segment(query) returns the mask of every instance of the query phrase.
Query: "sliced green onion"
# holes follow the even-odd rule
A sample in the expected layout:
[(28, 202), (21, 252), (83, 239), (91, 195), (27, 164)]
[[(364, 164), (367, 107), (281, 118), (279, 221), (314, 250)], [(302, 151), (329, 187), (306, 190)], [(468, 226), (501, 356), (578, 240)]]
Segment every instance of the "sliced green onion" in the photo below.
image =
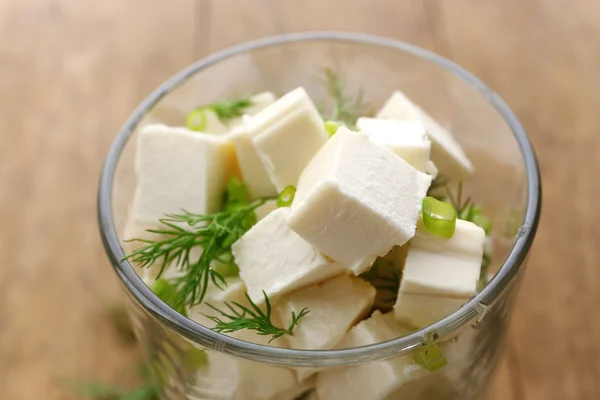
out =
[(289, 185), (283, 189), (280, 193), (277, 199), (276, 203), (278, 207), (290, 207), (294, 199), (294, 197), (296, 193), (296, 189), (293, 185)]
[(422, 208), (423, 222), (428, 231), (439, 236), (446, 238), (451, 238), (455, 232), (456, 222), (456, 211), (452, 205), (429, 196), (426, 196), (423, 201)]
[(425, 368), (431, 371), (435, 371), (440, 369), (446, 366), (447, 361), (440, 348), (436, 343), (430, 343), (425, 345), (421, 348), (417, 350), (414, 356), (416, 362)]
[(475, 224), (482, 228), (485, 232), (486, 236), (490, 234), (492, 226), (491, 227), (491, 222), (487, 216), (483, 214), (479, 213), (480, 214), (475, 214), (471, 217), (471, 221)]
[(329, 136), (332, 137), (343, 124), (341, 122), (330, 120), (324, 122), (324, 127)]
[(202, 131), (206, 128), (207, 122), (207, 117), (206, 112), (208, 111), (204, 108), (196, 108), (191, 111), (187, 114), (185, 123), (187, 128), (194, 131)]
[(228, 209), (232, 206), (237, 205), (247, 205), (249, 202), (249, 196), (247, 188), (245, 184), (235, 176), (231, 176), (229, 180), (227, 185), (227, 189), (225, 195), (225, 208)]
[(152, 285), (151, 290), (164, 302), (176, 311), (185, 316), (186, 316), (185, 306), (175, 307), (176, 287), (170, 282), (164, 278), (160, 278)]
[(196, 371), (201, 367), (207, 364), (208, 358), (206, 351), (198, 349), (190, 345), (189, 349), (186, 349), (184, 354), (185, 362), (186, 366), (192, 371)]

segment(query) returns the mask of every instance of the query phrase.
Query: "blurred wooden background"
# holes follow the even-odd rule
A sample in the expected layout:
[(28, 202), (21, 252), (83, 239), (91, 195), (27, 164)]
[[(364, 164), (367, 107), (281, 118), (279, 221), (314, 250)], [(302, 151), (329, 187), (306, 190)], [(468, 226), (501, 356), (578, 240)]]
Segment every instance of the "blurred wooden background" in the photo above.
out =
[(600, 277), (598, 247), (600, 241), (599, 168), (600, 132), (600, 3), (592, 0), (417, 0), (413, 1), (367, 0), (0, 0), (0, 315), (0, 399), (74, 399), (63, 386), (76, 377), (92, 377), (123, 384), (134, 378), (123, 373), (139, 355), (121, 342), (104, 316), (107, 305), (121, 293), (102, 250), (95, 223), (95, 193), (102, 160), (115, 133), (139, 101), (162, 81), (195, 60), (230, 45), (273, 34), (310, 30), (347, 30), (381, 35), (420, 45), (462, 64), (496, 90), (519, 115), (537, 150), (544, 183), (544, 215), (510, 330), (510, 341), (492, 391), (493, 400), (600, 399)]

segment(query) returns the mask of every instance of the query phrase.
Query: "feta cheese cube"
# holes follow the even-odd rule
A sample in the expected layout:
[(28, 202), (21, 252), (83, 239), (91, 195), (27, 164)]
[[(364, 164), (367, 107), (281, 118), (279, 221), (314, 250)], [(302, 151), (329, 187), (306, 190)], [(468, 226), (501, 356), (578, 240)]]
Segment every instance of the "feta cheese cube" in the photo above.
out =
[(296, 185), (302, 170), (329, 138), (324, 129), (324, 123), (318, 111), (303, 88), (297, 88), (282, 97), (250, 119), (245, 125), (254, 146), (272, 182), (279, 192), (289, 185)]
[(308, 165), (300, 179), (290, 215), (287, 220), (288, 226), (317, 249), (345, 268), (357, 275), (369, 268), (378, 256), (383, 256), (396, 245), (404, 245), (414, 234), (417, 220), (419, 216), (422, 202), (432, 177), (417, 170), (387, 149), (372, 142), (366, 134), (352, 132), (345, 128), (340, 128)]
[(376, 118), (394, 119), (403, 120), (418, 120), (422, 122), (432, 143), (431, 152), (431, 158), (445, 177), (456, 179), (461, 179), (466, 177), (474, 172), (474, 168), (472, 164), (450, 132), (443, 127), (429, 115), (410, 100), (400, 91), (395, 91), (376, 115)]
[(290, 212), (290, 208), (284, 207), (273, 211), (255, 225), (232, 246), (233, 255), (240, 270), (240, 275), (247, 287), (249, 295), (256, 304), (264, 303), (263, 289), (271, 300), (292, 291), (324, 280), (342, 273), (343, 269), (314, 250), (312, 246), (305, 241), (286, 225), (286, 219)]
[(300, 349), (327, 349), (332, 348), (339, 342), (354, 323), (366, 315), (370, 310), (375, 297), (375, 288), (360, 278), (352, 277), (345, 274), (297, 291), (286, 296), (280, 300), (277, 310), (284, 326), (290, 326), (292, 311), (297, 315), (305, 308), (311, 311), (302, 319), (302, 323), (295, 328), (294, 335), (287, 338), (291, 348)]
[[(354, 324), (368, 314), (373, 304), (375, 297), (375, 288), (360, 278), (352, 277), (345, 274), (297, 291), (281, 299), (276, 309), (283, 326), (288, 326), (292, 321), (292, 312), (297, 315), (305, 308), (311, 311), (302, 320), (295, 329), (293, 335), (286, 337), (290, 348), (299, 349), (329, 349), (334, 347)], [(298, 380), (303, 381), (319, 370), (312, 368), (296, 368)]]
[[(405, 384), (421, 376), (425, 371), (408, 355), (381, 361), (349, 367), (323, 370), (317, 376), (316, 390), (319, 400), (381, 400)], [(370, 318), (353, 327), (350, 331), (338, 345), (337, 349), (363, 346), (391, 339), (409, 334), (410, 330), (394, 320), (393, 313), (382, 314), (376, 311)]]
[(418, 170), (426, 173), (430, 159), (431, 143), (427, 137), (424, 126), (420, 121), (414, 120), (403, 121), (390, 119), (363, 118), (358, 119), (356, 125), (359, 130), (368, 134), (370, 139), (374, 142), (387, 148)]
[(233, 147), (230, 142), (220, 137), (190, 131), (184, 128), (174, 128), (161, 125), (148, 125), (139, 133), (137, 145), (136, 168), (138, 183), (132, 206), (132, 217), (134, 221), (142, 223), (153, 223), (168, 213), (180, 213), (182, 209), (196, 213), (208, 213), (218, 211), (221, 206), (222, 198), (234, 161)]
[(485, 230), (470, 222), (457, 219), (455, 233), (451, 238), (446, 239), (429, 232), (420, 221), (415, 238), (411, 241), (408, 251), (406, 261), (395, 310), (397, 319), (404, 321), (418, 328), (428, 325), (446, 316), (455, 311), (475, 293), (480, 272), (485, 238)]
[(234, 144), (238, 163), (243, 181), (247, 186), (250, 198), (254, 199), (262, 197), (272, 197), (277, 195), (277, 190), (275, 186), (271, 181), (266, 169), (263, 165), (256, 150), (253, 146), (251, 137), (246, 128), (246, 124), (249, 117), (245, 116), (244, 123), (225, 136)]

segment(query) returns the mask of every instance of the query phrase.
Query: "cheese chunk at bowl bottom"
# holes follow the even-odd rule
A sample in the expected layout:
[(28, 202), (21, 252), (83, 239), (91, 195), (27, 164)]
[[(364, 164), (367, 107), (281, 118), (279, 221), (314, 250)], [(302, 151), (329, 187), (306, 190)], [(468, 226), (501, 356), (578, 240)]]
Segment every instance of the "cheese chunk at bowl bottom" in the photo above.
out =
[[(428, 373), (423, 368), (416, 364), (411, 356), (407, 355), (382, 361), (341, 368), (334, 368), (320, 371), (317, 377), (316, 392), (319, 400), (382, 400), (403, 385)], [(367, 345), (396, 338), (411, 333), (410, 329), (397, 322), (394, 318), (393, 313), (382, 314), (376, 311), (370, 318), (361, 322), (350, 330), (336, 348), (349, 348)]]
[[(205, 396), (195, 398), (210, 399), (247, 400), (292, 400), (312, 387), (314, 383), (310, 381), (301, 383), (297, 381), (294, 371), (289, 369), (251, 361), (214, 351), (207, 351), (207, 363), (197, 371), (195, 384), (192, 389), (195, 396)], [(259, 335), (251, 331), (241, 330), (230, 335), (239, 339), (254, 343), (280, 347), (277, 341), (268, 343), (270, 337)]]
[(430, 176), (417, 170), (385, 148), (372, 142), (366, 134), (353, 132), (341, 127), (311, 161), (304, 171), (299, 182), (291, 213), (287, 220), (288, 226), (318, 250), (357, 275), (368, 269), (378, 256), (383, 256), (395, 246), (401, 246), (413, 237), (420, 212), (422, 201), (431, 182)]
[[(295, 372), (290, 369), (254, 362), (215, 351), (207, 351), (208, 362), (197, 371), (196, 380), (193, 390), (194, 395), (207, 399), (258, 400), (294, 400), (297, 396), (314, 387), (314, 380), (308, 380), (302, 383), (298, 382)], [(188, 310), (189, 318), (209, 328), (213, 328), (215, 323), (205, 315), (222, 317), (219, 313), (206, 304), (210, 304), (224, 311), (228, 311), (225, 302), (237, 302), (245, 306), (250, 307), (245, 296), (245, 286), (241, 278), (226, 278), (227, 285), (223, 291), (214, 286), (210, 286), (206, 294), (204, 302)], [(270, 342), (271, 337), (260, 335), (250, 330), (240, 330), (226, 335), (252, 343), (277, 347), (288, 347), (286, 335)], [(277, 326), (281, 325), (276, 315), (272, 315), (272, 321)]]
[(278, 192), (282, 190), (289, 185), (296, 185), (302, 171), (312, 158), (327, 141), (328, 136), (324, 128), (324, 123), (317, 109), (303, 87), (298, 88), (288, 93), (266, 108), (248, 120), (245, 126), (255, 148), (271, 180)]
[(249, 295), (255, 303), (260, 304), (264, 303), (263, 290), (272, 302), (277, 298), (293, 291), (327, 279), (342, 273), (342, 268), (314, 250), (312, 246), (304, 240), (287, 226), (286, 219), (291, 211), (286, 206), (275, 210), (262, 219), (240, 238), (232, 247), (232, 251), (240, 271), (240, 276), (246, 284)]
[(452, 313), (462, 306), (476, 291), (480, 273), (485, 239), (485, 233), (482, 228), (470, 222), (462, 220), (457, 220), (454, 235), (448, 239), (443, 238), (429, 232), (420, 221), (418, 225), (417, 232), (408, 249), (405, 266), (396, 304), (395, 309), (397, 319), (404, 321), (418, 328), (424, 327)]
[(430, 159), (431, 143), (427, 137), (423, 124), (419, 121), (414, 120), (404, 121), (389, 119), (381, 119), (361, 117), (357, 121), (356, 125), (359, 130), (368, 134), (370, 139), (374, 142), (387, 148), (400, 157), (415, 168), (422, 172), (428, 172)]
[[(289, 326), (292, 321), (292, 312), (298, 315), (305, 307), (309, 312), (294, 329), (293, 335), (286, 337), (289, 347), (295, 349), (329, 349), (334, 347), (357, 321), (366, 316), (371, 309), (375, 298), (375, 288), (364, 280), (344, 274), (325, 281), (297, 291), (283, 297), (275, 308), (278, 314), (283, 326)], [(297, 368), (298, 379), (302, 381), (316, 372), (315, 368)]]
[(208, 213), (217, 211), (221, 208), (222, 196), (227, 184), (227, 180), (235, 163), (233, 147), (229, 141), (221, 137), (191, 131), (184, 128), (174, 128), (161, 125), (146, 125), (138, 135), (136, 160), (137, 188), (132, 207), (132, 218), (137, 222), (154, 222), (170, 213), (180, 213), (182, 209), (195, 213)]
[(435, 120), (410, 100), (400, 91), (395, 91), (376, 115), (377, 118), (404, 120), (418, 120), (423, 124), (432, 143), (431, 154), (431, 158), (443, 175), (448, 178), (455, 179), (462, 179), (467, 177), (474, 172), (474, 167), (458, 143), (449, 131), (444, 128)]

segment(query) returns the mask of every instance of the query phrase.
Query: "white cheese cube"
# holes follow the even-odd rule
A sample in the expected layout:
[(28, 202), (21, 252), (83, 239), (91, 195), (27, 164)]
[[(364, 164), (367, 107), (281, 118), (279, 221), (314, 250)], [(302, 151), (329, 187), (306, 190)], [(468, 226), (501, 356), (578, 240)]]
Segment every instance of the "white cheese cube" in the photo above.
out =
[(396, 245), (401, 246), (413, 237), (422, 202), (431, 181), (431, 176), (418, 171), (387, 149), (370, 141), (367, 135), (340, 128), (308, 165), (300, 179), (290, 215), (287, 222), (290, 227), (318, 250), (357, 275), (369, 268), (378, 256), (383, 256)]
[(174, 128), (161, 125), (148, 125), (139, 133), (137, 145), (136, 168), (138, 184), (132, 207), (132, 217), (136, 222), (153, 223), (168, 213), (181, 213), (182, 209), (195, 213), (208, 213), (218, 211), (221, 207), (222, 198), (234, 161), (233, 147), (230, 142), (220, 137), (190, 131), (184, 128)]
[[(317, 376), (316, 392), (319, 400), (381, 400), (405, 384), (425, 373), (421, 367), (414, 362), (413, 358), (409, 355), (376, 362), (349, 367), (323, 370)], [(376, 311), (370, 318), (353, 327), (343, 340), (338, 344), (337, 348), (348, 348), (362, 346), (388, 340), (409, 334), (410, 330), (395, 321), (392, 313), (382, 314)]]
[(468, 221), (457, 220), (455, 233), (449, 240), (430, 233), (420, 221), (415, 238), (411, 241), (408, 251), (406, 261), (395, 310), (397, 319), (404, 321), (418, 328), (423, 327), (454, 312), (475, 293), (480, 272), (485, 236), (483, 229)]
[(327, 349), (332, 348), (339, 342), (354, 323), (366, 315), (370, 310), (375, 298), (375, 291), (374, 287), (360, 278), (352, 277), (345, 274), (297, 291), (281, 299), (279, 305), (276, 307), (284, 326), (290, 326), (292, 311), (297, 315), (306, 307), (310, 311), (295, 329), (293, 335), (287, 338), (290, 347), (296, 349)]
[(263, 289), (272, 301), (276, 298), (292, 291), (327, 279), (343, 272), (340, 267), (314, 250), (312, 246), (305, 241), (286, 225), (286, 219), (290, 212), (290, 208), (285, 207), (276, 209), (255, 225), (232, 246), (233, 254), (240, 271), (240, 275), (247, 287), (249, 295), (256, 304), (264, 303)]
[(424, 126), (420, 121), (414, 120), (403, 121), (390, 119), (385, 119), (367, 118), (363, 117), (358, 119), (356, 125), (359, 130), (368, 134), (370, 139), (374, 142), (387, 148), (418, 170), (426, 173), (430, 159), (431, 143), (427, 137)]
[(376, 115), (376, 118), (394, 119), (401, 120), (418, 120), (422, 122), (432, 143), (431, 154), (432, 159), (441, 173), (448, 178), (461, 179), (466, 177), (474, 172), (474, 168), (472, 164), (450, 132), (444, 128), (430, 116), (410, 100), (400, 91), (395, 91)]
[(255, 213), (258, 221), (264, 218), (270, 213), (278, 208), (276, 200), (269, 200), (264, 203), (264, 204), (260, 206), (255, 209)]
[[(288, 326), (292, 321), (292, 311), (297, 315), (305, 308), (310, 311), (295, 329), (292, 336), (286, 337), (290, 348), (299, 349), (329, 349), (334, 347), (354, 324), (368, 314), (373, 304), (375, 297), (375, 288), (360, 278), (352, 277), (345, 274), (297, 291), (281, 299), (276, 309), (284, 326)], [(315, 373), (319, 369), (309, 368), (297, 368), (297, 378), (302, 381)]]
[[(258, 154), (252, 143), (250, 135), (245, 127), (247, 124), (242, 124), (229, 133), (225, 137), (231, 141), (235, 147), (238, 162), (243, 181), (246, 185), (251, 199), (263, 197), (272, 197), (277, 195), (277, 191), (260, 159)], [(244, 116), (244, 121), (247, 121), (249, 117)]]
[(296, 185), (302, 170), (329, 138), (324, 129), (324, 123), (318, 111), (303, 88), (298, 88), (285, 95), (250, 119), (245, 126), (255, 148), (272, 182), (279, 192), (289, 185)]

